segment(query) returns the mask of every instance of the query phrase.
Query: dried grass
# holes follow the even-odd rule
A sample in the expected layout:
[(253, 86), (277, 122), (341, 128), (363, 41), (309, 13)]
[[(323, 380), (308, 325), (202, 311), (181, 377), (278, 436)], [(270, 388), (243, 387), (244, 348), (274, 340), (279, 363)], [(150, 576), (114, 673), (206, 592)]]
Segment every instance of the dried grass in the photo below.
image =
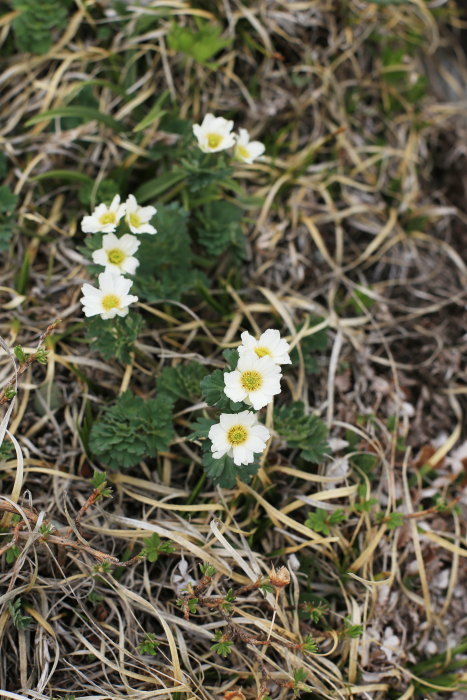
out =
[[(461, 516), (423, 510), (432, 490), (451, 494), (453, 449), (461, 439), (465, 406), (465, 225), (466, 61), (457, 40), (455, 16), (437, 21), (424, 1), (385, 5), (352, 0), (344, 5), (324, 2), (203, 3), (210, 11), (176, 1), (128, 4), (132, 17), (113, 38), (110, 52), (85, 27), (105, 26), (109, 19), (93, 20), (96, 2), (79, 2), (66, 30), (47, 55), (6, 58), (0, 80), (0, 144), (15, 164), (8, 180), (22, 201), (13, 258), (3, 258), (0, 276), (3, 309), (0, 332), (7, 345), (32, 345), (55, 316), (64, 319), (46, 371), (32, 366), (19, 382), (20, 392), (7, 421), (17, 457), (3, 464), (1, 509), (22, 515), (21, 554), (12, 566), (3, 565), (0, 581), (1, 697), (43, 699), (72, 693), (81, 698), (192, 698), (210, 700), (236, 688), (256, 699), (264, 679), (273, 699), (292, 697), (285, 686), (298, 666), (308, 671), (305, 698), (420, 698), (417, 680), (441, 698), (446, 687), (409, 669), (416, 662), (457, 646), (465, 635), (465, 541)], [(88, 173), (98, 182), (117, 164), (138, 171), (150, 147), (162, 137), (154, 123), (138, 145), (96, 120), (65, 131), (45, 120), (26, 126), (29, 118), (69, 103), (81, 81), (97, 81), (110, 55), (122, 57), (124, 73), (143, 60), (130, 102), (106, 85), (99, 88), (100, 112), (131, 123), (133, 109), (168, 88), (184, 114), (196, 120), (207, 111), (234, 110), (258, 139), (275, 132), (280, 155), (237, 172), (264, 202), (248, 234), (252, 253), (242, 291), (225, 286), (237, 309), (231, 320), (212, 321), (207, 307), (139, 305), (158, 324), (140, 338), (138, 358), (126, 367), (101, 361), (82, 341), (78, 287), (85, 274), (76, 246), (78, 208), (72, 184), (58, 180), (41, 187), (40, 174), (62, 169)], [(367, 483), (367, 498), (376, 497), (389, 514), (402, 498), (406, 515), (404, 526), (393, 531), (373, 523), (367, 513), (355, 514), (325, 538), (303, 524), (311, 505), (330, 510), (355, 503), (358, 485), (365, 476), (335, 460), (312, 473), (295, 469), (294, 455), (266, 454), (255, 483), (223, 491), (198, 481), (200, 459), (193, 445), (182, 440), (154, 463), (143, 464), (138, 475), (112, 474), (113, 499), (86, 512), (79, 534), (73, 518), (89, 497), (89, 468), (79, 440), (87, 406), (102, 401), (83, 380), (82, 373), (115, 395), (130, 386), (147, 395), (155, 368), (183, 357), (218, 364), (218, 349), (235, 344), (240, 327), (283, 326), (292, 345), (326, 326), (333, 342), (317, 376), (306, 376), (301, 353), (298, 369), (287, 374), (287, 390), (327, 420), (333, 438), (357, 437), (357, 449), (378, 456), (377, 479)], [(177, 606), (177, 577), (197, 576), (200, 561), (218, 569), (208, 595), (221, 596), (229, 586), (246, 587), (268, 573), (272, 563), (289, 565), (293, 581), (279, 604), (267, 649), (240, 640), (226, 661), (211, 650), (214, 630), (225, 628), (223, 617), (206, 608), (186, 620)], [(165, 43), (172, 16), (185, 23), (196, 15), (212, 19), (212, 12), (224, 20), (226, 36), (238, 37), (215, 71), (173, 54)], [(422, 50), (399, 68), (410, 75), (422, 71), (430, 81), (427, 96), (413, 104), (385, 79), (380, 57), (368, 54), (368, 37), (376, 30), (385, 42), (417, 33), (425, 39)], [(232, 621), (253, 638), (265, 639), (270, 630), (275, 598), (252, 589), (236, 599)], [(92, 573), (96, 562), (135, 554), (152, 531), (173, 542), (176, 553), (159, 561), (121, 568), (119, 576)], [(325, 631), (298, 617), (298, 596), (310, 577), (312, 592), (331, 601)], [(33, 623), (29, 631), (15, 630), (6, 605), (21, 595)], [(165, 19), (156, 30), (133, 34), (136, 19), (163, 7)], [(363, 638), (350, 639), (337, 635), (344, 616), (367, 629)], [(154, 632), (161, 644), (155, 658), (139, 654), (138, 646), (146, 632)], [(31, 263), (26, 292), (17, 292), (16, 273), (26, 255)], [(304, 655), (292, 647), (311, 633), (319, 644), (318, 654)], [(391, 658), (381, 648), (388, 627), (400, 641)], [(425, 463), (438, 472), (434, 488), (424, 486), (419, 471)], [(8, 40), (14, 12), (0, 19), (0, 46)], [(61, 533), (44, 541), (37, 528), (50, 520)], [(2, 386), (9, 379), (12, 365), (5, 351), (1, 359)], [(319, 327), (299, 327), (310, 313), (323, 319)], [(452, 694), (462, 681), (461, 672), (448, 689)], [(390, 103), (396, 97), (401, 105), (391, 116)], [(185, 425), (192, 407), (177, 416)], [(407, 442), (402, 461), (397, 439)], [(89, 593), (102, 597), (96, 605), (89, 602)], [(399, 433), (386, 423), (394, 415)]]

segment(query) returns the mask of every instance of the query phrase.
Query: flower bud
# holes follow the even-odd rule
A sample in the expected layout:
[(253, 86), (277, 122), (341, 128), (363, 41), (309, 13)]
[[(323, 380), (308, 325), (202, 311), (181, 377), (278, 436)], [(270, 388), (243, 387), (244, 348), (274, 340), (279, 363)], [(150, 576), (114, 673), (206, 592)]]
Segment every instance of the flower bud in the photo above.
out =
[(290, 583), (290, 574), (288, 570), (285, 566), (280, 567), (276, 572), (274, 565), (269, 573), (269, 578), (273, 586), (280, 589), (286, 586)]
[(246, 696), (244, 695), (242, 691), (238, 690), (234, 691), (228, 691), (224, 694), (223, 699), (224, 700), (246, 700)]

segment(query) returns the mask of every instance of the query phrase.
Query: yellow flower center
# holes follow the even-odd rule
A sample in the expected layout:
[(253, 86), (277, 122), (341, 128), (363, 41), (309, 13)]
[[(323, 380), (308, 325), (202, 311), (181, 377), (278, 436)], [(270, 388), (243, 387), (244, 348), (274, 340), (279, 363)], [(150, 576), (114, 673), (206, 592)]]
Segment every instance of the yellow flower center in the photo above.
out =
[(214, 149), (218, 147), (221, 143), (223, 139), (222, 135), (214, 133), (211, 133), (207, 135), (207, 143), (209, 148)]
[(119, 265), (125, 260), (126, 256), (124, 252), (120, 249), (116, 248), (117, 249), (112, 249), (107, 251), (107, 256), (110, 263), (115, 265)]
[(136, 212), (134, 212), (129, 214), (129, 224), (135, 228), (139, 228), (141, 225), (141, 220), (139, 216)]
[(108, 211), (101, 215), (98, 222), (104, 225), (116, 223), (116, 213), (112, 211)]
[(240, 379), (241, 386), (247, 391), (250, 392), (256, 391), (261, 388), (263, 382), (263, 378), (260, 372), (253, 370), (249, 370), (242, 372)]
[(115, 308), (120, 308), (120, 301), (119, 297), (113, 294), (108, 294), (103, 297), (101, 302), (103, 309), (107, 312)]
[(248, 150), (245, 146), (239, 145), (237, 145), (236, 152), (237, 156), (243, 159), (248, 159), (250, 158), (250, 154)]
[(261, 358), (265, 356), (272, 356), (272, 354), (269, 349), (263, 346), (259, 346), (255, 348), (254, 349), (254, 350), (258, 357)]
[(247, 428), (240, 424), (232, 426), (227, 433), (227, 439), (230, 444), (234, 446), (238, 446), (246, 442), (248, 438), (248, 432)]

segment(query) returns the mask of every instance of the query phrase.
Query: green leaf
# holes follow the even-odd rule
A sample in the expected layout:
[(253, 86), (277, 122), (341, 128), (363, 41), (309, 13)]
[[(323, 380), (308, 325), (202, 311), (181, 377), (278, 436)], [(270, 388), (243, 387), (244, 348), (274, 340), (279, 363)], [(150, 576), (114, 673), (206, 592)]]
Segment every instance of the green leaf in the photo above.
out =
[(31, 118), (26, 122), (25, 126), (30, 126), (43, 121), (49, 121), (55, 118), (70, 117), (78, 118), (80, 122), (84, 124), (95, 120), (106, 125), (115, 131), (120, 132), (125, 131), (126, 127), (123, 124), (107, 114), (99, 111), (98, 109), (76, 105), (69, 105), (60, 107), (40, 113)]
[(187, 212), (173, 202), (166, 206), (162, 205), (158, 207), (157, 213), (153, 221), (158, 233), (153, 236), (143, 236), (138, 253), (140, 264), (136, 271), (132, 293), (137, 294), (140, 299), (151, 303), (163, 299), (180, 300), (183, 294), (193, 289), (199, 279), (204, 279), (201, 273), (193, 268), (192, 261), (193, 257), (187, 227)]
[(233, 38), (222, 39), (220, 36), (222, 32), (222, 28), (218, 25), (204, 20), (198, 20), (197, 24), (198, 26), (197, 30), (187, 26), (183, 26), (173, 23), (167, 38), (168, 44), (171, 49), (175, 51), (180, 52), (192, 57), (196, 61), (205, 64), (211, 58), (222, 49), (226, 48), (231, 46)]
[(305, 525), (317, 532), (321, 532), (326, 536), (330, 534), (330, 528), (333, 526), (338, 524), (346, 519), (346, 515), (342, 509), (337, 509), (331, 513), (322, 509), (317, 508), (314, 513), (310, 513), (305, 521)]
[(103, 358), (109, 360), (115, 358), (125, 364), (131, 363), (131, 354), (138, 336), (144, 324), (143, 320), (140, 314), (133, 312), (124, 317), (117, 317), (111, 321), (104, 320), (99, 316), (94, 317), (86, 321), (87, 338), (91, 341), (91, 349), (100, 353)]
[(233, 642), (229, 640), (222, 639), (211, 646), (211, 650), (215, 651), (216, 653), (225, 658), (229, 656), (232, 650)]
[(171, 553), (175, 551), (175, 547), (170, 541), (162, 542), (158, 534), (156, 533), (152, 533), (151, 537), (143, 539), (145, 546), (139, 555), (148, 558), (148, 561), (152, 563), (156, 561), (161, 553)]
[(225, 411), (236, 412), (242, 410), (244, 406), (243, 402), (236, 402), (232, 401), (226, 396), (225, 391), (224, 372), (217, 368), (215, 371), (205, 377), (201, 382), (201, 387), (203, 400), (210, 406), (216, 406), (221, 412)]
[(166, 114), (168, 112), (162, 108), (162, 106), (169, 96), (170, 94), (169, 90), (164, 90), (158, 98), (153, 106), (145, 117), (133, 128), (133, 132), (138, 132), (143, 130), (152, 124)]
[[(187, 157), (181, 159), (181, 163), (187, 174), (187, 187), (191, 193), (202, 193), (205, 197), (207, 193), (209, 202), (210, 201), (219, 199), (218, 191), (220, 189), (211, 187), (216, 184), (226, 186), (230, 185), (229, 179), (233, 171), (230, 165), (225, 162), (226, 156), (221, 153), (206, 154), (197, 149), (189, 151)], [(202, 211), (196, 213), (202, 216)]]
[(57, 179), (61, 181), (65, 180), (74, 181), (94, 185), (94, 179), (78, 171), (73, 171), (57, 169), (55, 170), (50, 170), (44, 173), (39, 174), (30, 178), (31, 181), (38, 181), (50, 179)]
[(53, 30), (65, 28), (69, 14), (68, 8), (71, 4), (71, 0), (24, 0), (12, 0), (13, 8), (20, 11), (19, 15), (13, 19), (12, 25), (15, 36), (15, 41), (19, 51), (38, 54), (46, 54), (53, 44)]
[(180, 169), (175, 169), (149, 180), (143, 184), (136, 190), (135, 197), (139, 203), (144, 203), (160, 194), (184, 179), (185, 179), (186, 175), (185, 171)]
[(364, 628), (362, 624), (352, 624), (351, 619), (347, 617), (344, 620), (344, 632), (345, 636), (352, 638), (358, 638), (363, 634)]
[(20, 363), (24, 363), (26, 361), (27, 357), (25, 352), (22, 346), (18, 345), (14, 347), (14, 353), (16, 357)]
[(138, 648), (139, 654), (147, 654), (153, 656), (157, 655), (157, 650), (160, 645), (160, 642), (156, 640), (156, 635), (153, 633), (146, 633), (143, 641), (139, 644)]
[(230, 349), (225, 349), (222, 354), (228, 365), (228, 369), (231, 371), (235, 370), (237, 366), (239, 358), (239, 351), (235, 348)]
[(192, 434), (188, 435), (190, 440), (195, 440), (199, 438), (207, 438), (211, 427), (218, 422), (216, 419), (212, 419), (203, 417), (198, 417), (196, 421), (192, 426), (194, 430)]
[(201, 395), (200, 381), (206, 376), (206, 366), (193, 362), (173, 367), (165, 367), (157, 380), (157, 392), (166, 394), (174, 400), (181, 399), (188, 401), (192, 399), (199, 399)]
[[(108, 178), (99, 182), (96, 188), (96, 181), (90, 179), (83, 184), (79, 190), (78, 196), (81, 203), (86, 206), (93, 206), (98, 202), (106, 202), (110, 203), (114, 196), (120, 192), (120, 186), (116, 181), (110, 178)], [(87, 245), (89, 240), (92, 240), (100, 234), (94, 234), (85, 240)]]
[(217, 257), (228, 250), (232, 251), (236, 258), (241, 259), (245, 257), (245, 238), (240, 224), (243, 214), (240, 208), (228, 201), (218, 200), (206, 203), (197, 216), (198, 220), (197, 230), (198, 240), (210, 255)]
[(0, 187), (0, 212), (6, 214), (11, 214), (15, 210), (18, 199), (17, 195), (13, 194), (8, 186), (5, 185)]
[(301, 449), (300, 456), (305, 460), (314, 463), (321, 463), (329, 454), (329, 446), (327, 442), (328, 432), (326, 425), (317, 417), (313, 415), (305, 415), (304, 405), (301, 401), (282, 406), (274, 410), (274, 426), (280, 437), (286, 441), (289, 447)]
[(137, 464), (146, 457), (155, 457), (157, 453), (168, 448), (174, 435), (172, 421), (173, 401), (164, 395), (158, 396), (154, 399), (144, 400), (128, 391), (119, 397), (113, 406), (105, 408), (98, 419), (94, 423), (90, 432), (89, 445), (91, 452), (104, 464), (110, 469), (121, 469), (128, 468)]
[(259, 463), (256, 459), (252, 464), (244, 465), (239, 467), (235, 465), (231, 457), (225, 456), (220, 459), (214, 459), (211, 450), (211, 442), (208, 438), (203, 446), (203, 454), (202, 459), (204, 470), (214, 483), (224, 488), (233, 488), (237, 482), (237, 478), (244, 482), (248, 482), (257, 472), (259, 468)]
[(32, 621), (32, 619), (30, 616), (22, 614), (22, 602), (21, 598), (17, 598), (17, 599), (10, 603), (8, 603), (8, 610), (11, 616), (13, 623), (18, 630), (24, 630), (28, 628)]
[(106, 484), (106, 477), (107, 479), (105, 472), (99, 472), (95, 470), (92, 479), (90, 479), (90, 482), (94, 489), (98, 489)]

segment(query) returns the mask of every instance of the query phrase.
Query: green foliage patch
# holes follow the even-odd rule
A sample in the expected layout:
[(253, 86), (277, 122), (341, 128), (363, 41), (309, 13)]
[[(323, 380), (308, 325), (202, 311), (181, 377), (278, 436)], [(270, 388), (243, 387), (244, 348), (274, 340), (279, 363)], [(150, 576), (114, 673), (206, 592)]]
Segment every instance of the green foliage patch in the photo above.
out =
[(245, 240), (240, 223), (243, 215), (242, 209), (228, 201), (217, 200), (206, 204), (198, 215), (199, 225), (197, 229), (198, 240), (210, 254), (217, 257), (228, 250), (232, 251), (235, 257), (240, 259), (245, 257)]
[(300, 449), (300, 457), (306, 461), (314, 463), (320, 463), (329, 455), (328, 434), (327, 428), (323, 421), (316, 416), (305, 414), (304, 403), (297, 402), (276, 408), (274, 412), (274, 426), (280, 437), (287, 441), (289, 447)]
[(193, 266), (193, 256), (187, 226), (187, 212), (175, 203), (168, 205), (160, 205), (153, 221), (158, 233), (152, 236), (143, 236), (138, 252), (139, 266), (134, 277), (134, 283), (131, 292), (137, 294), (141, 299), (150, 303), (163, 299), (180, 300), (182, 295), (192, 290), (199, 280), (207, 281), (199, 270)]
[(12, 8), (21, 12), (12, 22), (15, 38), (15, 42), (19, 51), (37, 54), (47, 54), (53, 43), (54, 38), (53, 31), (66, 28), (69, 13), (69, 9), (72, 5), (72, 0), (11, 0)]
[(125, 364), (130, 363), (131, 359), (130, 353), (132, 352), (136, 340), (144, 324), (142, 317), (137, 312), (133, 312), (124, 317), (116, 317), (111, 324), (98, 316), (90, 318), (87, 322), (87, 339), (91, 341), (91, 349), (100, 353), (104, 359), (108, 360), (115, 358)]
[(174, 435), (172, 420), (173, 401), (166, 395), (161, 395), (153, 399), (143, 399), (127, 391), (119, 397), (113, 406), (105, 408), (98, 419), (94, 423), (90, 431), (89, 445), (91, 453), (111, 470), (130, 468), (146, 457), (155, 457), (157, 453), (168, 448)]
[(219, 25), (199, 18), (195, 18), (196, 24), (196, 28), (191, 28), (187, 26), (183, 26), (173, 23), (167, 38), (169, 47), (173, 50), (182, 53), (200, 63), (205, 64), (221, 50), (231, 46), (232, 42), (232, 38), (221, 38), (222, 29)]
[(200, 398), (201, 394), (200, 382), (206, 375), (206, 367), (195, 362), (190, 362), (185, 364), (181, 364), (174, 367), (165, 367), (162, 372), (157, 381), (157, 389), (160, 394), (165, 394), (173, 400), (183, 399), (188, 400)]

